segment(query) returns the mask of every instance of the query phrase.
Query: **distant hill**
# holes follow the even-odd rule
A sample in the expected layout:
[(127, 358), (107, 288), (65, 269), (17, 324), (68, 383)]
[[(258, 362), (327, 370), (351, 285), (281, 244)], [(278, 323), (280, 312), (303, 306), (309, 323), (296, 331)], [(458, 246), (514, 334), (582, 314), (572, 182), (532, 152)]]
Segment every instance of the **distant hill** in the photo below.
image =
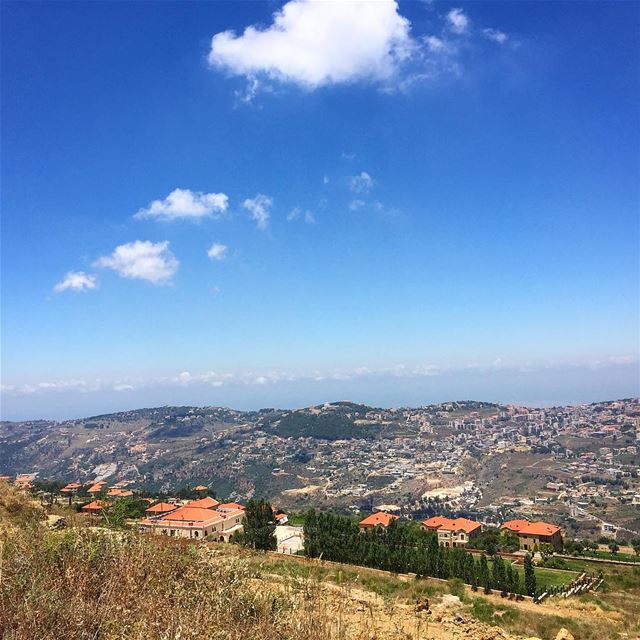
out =
[(264, 419), (261, 424), (263, 429), (268, 432), (283, 437), (312, 437), (324, 440), (351, 439), (373, 439), (381, 436), (382, 429), (380, 424), (364, 424), (367, 414), (376, 410), (367, 406), (344, 402), (339, 402), (290, 412), (284, 415), (280, 412)]

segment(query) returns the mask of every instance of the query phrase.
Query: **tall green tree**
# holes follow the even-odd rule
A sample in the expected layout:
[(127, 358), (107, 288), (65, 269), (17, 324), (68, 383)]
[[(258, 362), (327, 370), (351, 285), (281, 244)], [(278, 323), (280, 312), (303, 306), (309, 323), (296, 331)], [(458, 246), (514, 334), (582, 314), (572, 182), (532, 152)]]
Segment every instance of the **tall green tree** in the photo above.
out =
[(527, 553), (524, 560), (524, 582), (525, 590), (526, 594), (530, 596), (534, 596), (536, 591), (536, 577), (531, 554)]
[(265, 550), (275, 550), (277, 547), (277, 540), (275, 536), (275, 525), (273, 511), (270, 503), (262, 499), (258, 500), (251, 499), (247, 504), (245, 512), (245, 517), (243, 542), (245, 545), (254, 549)]
[(495, 588), (504, 591), (506, 587), (506, 570), (504, 561), (501, 556), (495, 556), (493, 563), (493, 568), (492, 575), (493, 579), (492, 581)]
[(479, 585), (483, 587), (487, 592), (491, 587), (491, 582), (489, 568), (486, 555), (483, 554), (480, 559), (478, 570), (478, 581)]

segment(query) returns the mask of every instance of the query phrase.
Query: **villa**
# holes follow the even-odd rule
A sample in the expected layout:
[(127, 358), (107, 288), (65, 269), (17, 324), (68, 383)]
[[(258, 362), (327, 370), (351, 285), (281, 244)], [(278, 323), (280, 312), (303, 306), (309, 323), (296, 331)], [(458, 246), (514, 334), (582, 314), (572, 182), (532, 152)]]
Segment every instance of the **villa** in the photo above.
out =
[(524, 520), (513, 520), (505, 522), (501, 525), (501, 529), (505, 529), (514, 533), (519, 537), (520, 549), (527, 551), (533, 551), (542, 544), (550, 544), (557, 550), (561, 550), (563, 543), (561, 530), (558, 526), (541, 521), (531, 522)]
[(442, 516), (435, 516), (422, 522), (422, 528), (427, 531), (436, 532), (439, 544), (446, 547), (463, 547), (467, 545), (468, 541), (478, 535), (482, 530), (482, 525), (475, 521), (469, 519), (463, 518), (450, 519)]
[[(190, 502), (183, 507), (168, 509), (169, 505), (165, 503), (160, 503), (148, 509), (146, 513), (155, 514), (140, 522), (142, 529), (156, 535), (161, 535), (194, 539), (203, 539), (207, 538), (222, 542), (228, 542), (234, 533), (242, 531), (245, 515), (242, 505), (232, 503), (221, 505), (211, 497)], [(201, 506), (210, 503), (210, 507)]]

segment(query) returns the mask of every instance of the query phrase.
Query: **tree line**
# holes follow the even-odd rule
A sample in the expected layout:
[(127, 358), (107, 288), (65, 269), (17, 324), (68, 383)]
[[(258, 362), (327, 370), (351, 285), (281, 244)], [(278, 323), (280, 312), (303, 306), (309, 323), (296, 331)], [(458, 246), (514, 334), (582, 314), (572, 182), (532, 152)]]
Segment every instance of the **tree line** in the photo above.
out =
[(414, 573), (418, 576), (445, 579), (458, 578), (475, 589), (482, 588), (488, 593), (493, 590), (524, 595), (536, 595), (536, 578), (531, 555), (525, 557), (523, 582), (519, 572), (497, 555), (490, 560), (485, 554), (476, 559), (473, 555), (462, 548), (450, 548), (439, 545), (436, 534), (422, 531), (419, 527), (394, 521), (386, 528), (381, 526), (361, 531), (357, 523), (351, 518), (309, 510), (305, 516), (304, 525), (305, 553), (307, 557), (359, 565), (399, 573)]

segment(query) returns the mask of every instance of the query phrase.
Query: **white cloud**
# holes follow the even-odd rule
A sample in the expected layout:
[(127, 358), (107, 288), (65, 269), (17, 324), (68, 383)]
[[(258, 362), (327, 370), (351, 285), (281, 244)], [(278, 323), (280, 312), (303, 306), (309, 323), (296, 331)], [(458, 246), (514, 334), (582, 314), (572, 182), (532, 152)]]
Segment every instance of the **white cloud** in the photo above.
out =
[(447, 17), (450, 29), (455, 33), (462, 34), (468, 30), (470, 22), (469, 19), (461, 8), (453, 8), (448, 12)]
[(267, 228), (270, 215), (269, 210), (273, 203), (273, 199), (269, 196), (261, 194), (257, 194), (255, 198), (251, 199), (246, 199), (243, 203), (244, 208), (248, 210), (252, 219), (256, 222), (258, 229), (263, 230)]
[(349, 202), (349, 209), (353, 211), (354, 211), (362, 207), (366, 204), (365, 201), (359, 199), (355, 199)]
[(371, 176), (367, 172), (363, 171), (359, 175), (353, 176), (350, 181), (350, 188), (353, 192), (358, 193), (368, 193), (373, 186), (374, 182)]
[(213, 260), (221, 261), (226, 258), (227, 254), (228, 247), (224, 244), (214, 243), (210, 248), (207, 253), (208, 257)]
[(507, 34), (501, 31), (491, 28), (485, 28), (482, 32), (487, 39), (491, 40), (500, 44), (504, 44), (508, 38)]
[(113, 390), (117, 392), (130, 391), (134, 390), (135, 388), (133, 385), (129, 384), (115, 384), (112, 388), (113, 388)]
[(316, 221), (314, 213), (308, 210), (303, 211), (300, 207), (296, 207), (288, 214), (287, 219), (288, 221), (301, 220), (308, 224), (314, 224)]
[(97, 288), (97, 278), (93, 275), (87, 274), (83, 272), (77, 272), (71, 271), (66, 274), (64, 278), (54, 286), (54, 292), (59, 293), (69, 289), (75, 291), (85, 291)]
[(117, 247), (111, 255), (101, 257), (95, 262), (95, 266), (112, 269), (125, 278), (146, 280), (154, 284), (163, 284), (169, 282), (178, 269), (180, 263), (170, 251), (168, 241), (154, 243), (149, 241), (135, 241)]
[(436, 36), (431, 35), (424, 37), (424, 41), (430, 51), (436, 53), (445, 53), (449, 51), (449, 47), (447, 43), (442, 39)]
[(273, 15), (273, 23), (264, 29), (249, 25), (241, 36), (229, 30), (213, 36), (208, 58), (210, 65), (226, 69), (233, 74), (254, 78), (256, 74), (264, 74), (272, 79), (296, 83), (307, 88), (315, 88), (325, 85), (363, 80), (386, 82), (395, 75), (401, 62), (409, 56), (415, 44), (411, 37), (409, 21), (399, 14), (397, 1), (393, 0), (334, 2), (314, 0), (291, 0)]
[(135, 215), (135, 219), (153, 219), (167, 221), (171, 221), (179, 219), (189, 219), (194, 220), (213, 215), (225, 213), (228, 207), (228, 196), (223, 193), (211, 193), (193, 192), (188, 189), (177, 188), (173, 191), (163, 200), (155, 200), (146, 208), (140, 209)]

